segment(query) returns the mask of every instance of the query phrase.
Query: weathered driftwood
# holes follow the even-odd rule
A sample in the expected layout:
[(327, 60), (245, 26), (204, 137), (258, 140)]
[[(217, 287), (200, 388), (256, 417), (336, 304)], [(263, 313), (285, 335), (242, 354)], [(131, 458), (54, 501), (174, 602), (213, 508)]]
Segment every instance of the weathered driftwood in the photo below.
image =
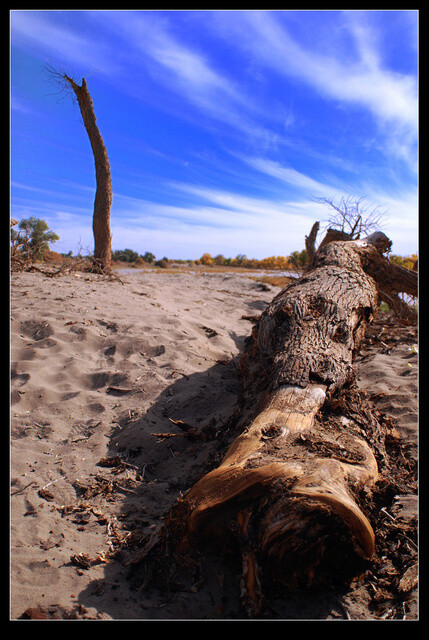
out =
[(371, 488), (378, 479), (377, 461), (363, 433), (348, 423), (327, 427), (315, 418), (327, 398), (353, 380), (353, 361), (367, 326), (377, 312), (379, 300), (378, 285), (398, 280), (401, 287), (415, 288), (417, 274), (396, 269), (382, 254), (391, 244), (384, 234), (377, 233), (364, 240), (332, 242), (319, 249), (312, 270), (278, 294), (255, 325), (240, 363), (243, 386), (241, 397), (242, 433), (232, 442), (221, 464), (203, 477), (175, 504), (165, 521), (158, 556), (158, 568), (163, 562), (163, 556), (179, 558), (201, 540), (226, 541), (233, 530), (240, 541), (243, 564), (243, 594), (251, 613), (257, 613), (261, 600), (260, 570), (291, 587), (316, 582), (323, 563), (337, 568), (355, 556), (372, 557), (375, 547), (374, 533), (368, 518), (354, 497), (364, 488)]

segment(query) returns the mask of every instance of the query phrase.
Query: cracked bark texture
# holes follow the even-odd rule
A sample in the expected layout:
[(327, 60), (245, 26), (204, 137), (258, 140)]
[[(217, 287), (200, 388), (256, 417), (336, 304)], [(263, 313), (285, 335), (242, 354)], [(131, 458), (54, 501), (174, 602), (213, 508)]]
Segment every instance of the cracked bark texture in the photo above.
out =
[(356, 246), (350, 242), (330, 243), (319, 256), (313, 269), (297, 282), (292, 284), (276, 296), (255, 327), (251, 345), (244, 358), (243, 368), (249, 360), (249, 371), (261, 367), (265, 370), (264, 383), (271, 390), (281, 384), (304, 386), (311, 382), (321, 382), (329, 386), (331, 391), (344, 385), (352, 376), (352, 359), (360, 344), (367, 323), (371, 321), (377, 309), (378, 295), (376, 283), (362, 268)]

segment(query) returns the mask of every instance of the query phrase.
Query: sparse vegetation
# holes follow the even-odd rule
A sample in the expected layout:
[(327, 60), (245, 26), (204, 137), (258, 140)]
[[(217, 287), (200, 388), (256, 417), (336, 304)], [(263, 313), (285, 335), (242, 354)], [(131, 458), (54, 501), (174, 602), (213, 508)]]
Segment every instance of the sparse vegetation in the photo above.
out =
[(136, 262), (140, 256), (138, 253), (130, 249), (123, 250), (117, 250), (112, 253), (112, 261), (132, 262)]
[(31, 265), (38, 260), (42, 260), (49, 249), (49, 245), (56, 242), (60, 239), (58, 235), (50, 230), (46, 221), (31, 216), (30, 218), (21, 220), (18, 225), (19, 231), (11, 227), (11, 264), (16, 268), (25, 268)]
[(292, 277), (277, 275), (263, 275), (265, 276), (251, 277), (256, 281), (264, 284), (278, 287), (283, 288), (294, 282), (297, 278)]

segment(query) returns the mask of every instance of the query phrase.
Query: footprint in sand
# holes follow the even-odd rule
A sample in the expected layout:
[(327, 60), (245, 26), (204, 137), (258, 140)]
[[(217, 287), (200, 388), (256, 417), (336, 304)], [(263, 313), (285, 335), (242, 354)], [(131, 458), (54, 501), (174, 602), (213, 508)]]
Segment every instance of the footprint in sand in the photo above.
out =
[(29, 573), (28, 577), (32, 584), (42, 586), (51, 585), (57, 583), (60, 578), (59, 570), (56, 568), (51, 566), (48, 560), (42, 561), (34, 561), (29, 563), (28, 567)]
[(15, 380), (15, 384), (20, 387), (24, 386), (28, 381), (31, 377), (29, 373), (24, 373), (18, 374), (15, 368), (12, 365), (11, 372), (11, 380)]
[(82, 341), (86, 339), (87, 337), (85, 328), (83, 327), (73, 325), (69, 327), (69, 331), (75, 334), (78, 340)]
[(17, 404), (21, 399), (21, 394), (25, 392), (21, 388), (26, 385), (31, 377), (29, 373), (17, 373), (16, 366), (12, 365), (11, 370), (11, 380), (13, 388), (11, 388), (11, 405)]
[(118, 385), (122, 383), (126, 380), (127, 376), (121, 373), (113, 373), (109, 371), (97, 371), (99, 372), (89, 374), (87, 378), (89, 387), (92, 389), (99, 389), (105, 386), (109, 385), (113, 386)]
[(106, 348), (105, 348), (103, 352), (104, 356), (107, 358), (108, 362), (113, 363), (114, 361), (114, 356), (116, 352), (116, 345), (111, 345)]
[(56, 341), (50, 338), (54, 332), (50, 324), (44, 320), (36, 320), (34, 319), (21, 322), (20, 329), (22, 334), (31, 338), (36, 342), (38, 347), (51, 347), (55, 345)]
[(52, 328), (48, 322), (40, 320), (26, 320), (21, 323), (20, 328), (22, 333), (32, 338), (37, 341), (41, 340), (50, 336), (54, 333)]

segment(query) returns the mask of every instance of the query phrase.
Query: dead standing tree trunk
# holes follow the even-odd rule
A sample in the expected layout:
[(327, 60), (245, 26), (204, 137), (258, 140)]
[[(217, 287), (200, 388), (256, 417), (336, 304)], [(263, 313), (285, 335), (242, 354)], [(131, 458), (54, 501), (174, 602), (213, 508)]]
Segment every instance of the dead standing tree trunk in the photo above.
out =
[[(143, 554), (157, 548), (154, 575), (159, 584), (171, 577), (172, 565), (203, 540), (227, 542), (234, 529), (240, 540), (243, 568), (242, 588), (250, 614), (257, 615), (261, 600), (260, 571), (292, 588), (317, 582), (324, 571), (351, 564), (352, 557), (372, 558), (375, 547), (374, 532), (368, 519), (354, 497), (364, 488), (370, 489), (379, 478), (376, 458), (361, 428), (348, 421), (326, 424), (315, 418), (327, 398), (353, 381), (353, 361), (367, 326), (378, 311), (378, 283), (404, 276), (382, 254), (391, 243), (383, 233), (377, 233), (364, 240), (331, 242), (318, 252), (313, 269), (277, 295), (256, 324), (241, 360), (242, 390), (240, 405), (242, 433), (233, 441), (220, 465), (200, 479), (171, 509), (155, 546), (150, 543)], [(407, 280), (410, 289), (416, 287), (417, 274)]]
[(90, 142), (94, 157), (96, 176), (96, 189), (93, 218), (94, 250), (94, 269), (105, 272), (110, 270), (111, 262), (111, 247), (110, 212), (112, 201), (112, 190), (110, 165), (106, 148), (100, 132), (97, 126), (92, 99), (88, 90), (85, 78), (81, 79), (83, 84), (79, 85), (71, 78), (65, 74), (63, 76), (75, 93)]
[(308, 258), (308, 265), (307, 270), (311, 267), (315, 257), (316, 252), (315, 245), (317, 234), (319, 230), (320, 224), (318, 221), (314, 223), (308, 236), (305, 236), (305, 248), (307, 252)]

